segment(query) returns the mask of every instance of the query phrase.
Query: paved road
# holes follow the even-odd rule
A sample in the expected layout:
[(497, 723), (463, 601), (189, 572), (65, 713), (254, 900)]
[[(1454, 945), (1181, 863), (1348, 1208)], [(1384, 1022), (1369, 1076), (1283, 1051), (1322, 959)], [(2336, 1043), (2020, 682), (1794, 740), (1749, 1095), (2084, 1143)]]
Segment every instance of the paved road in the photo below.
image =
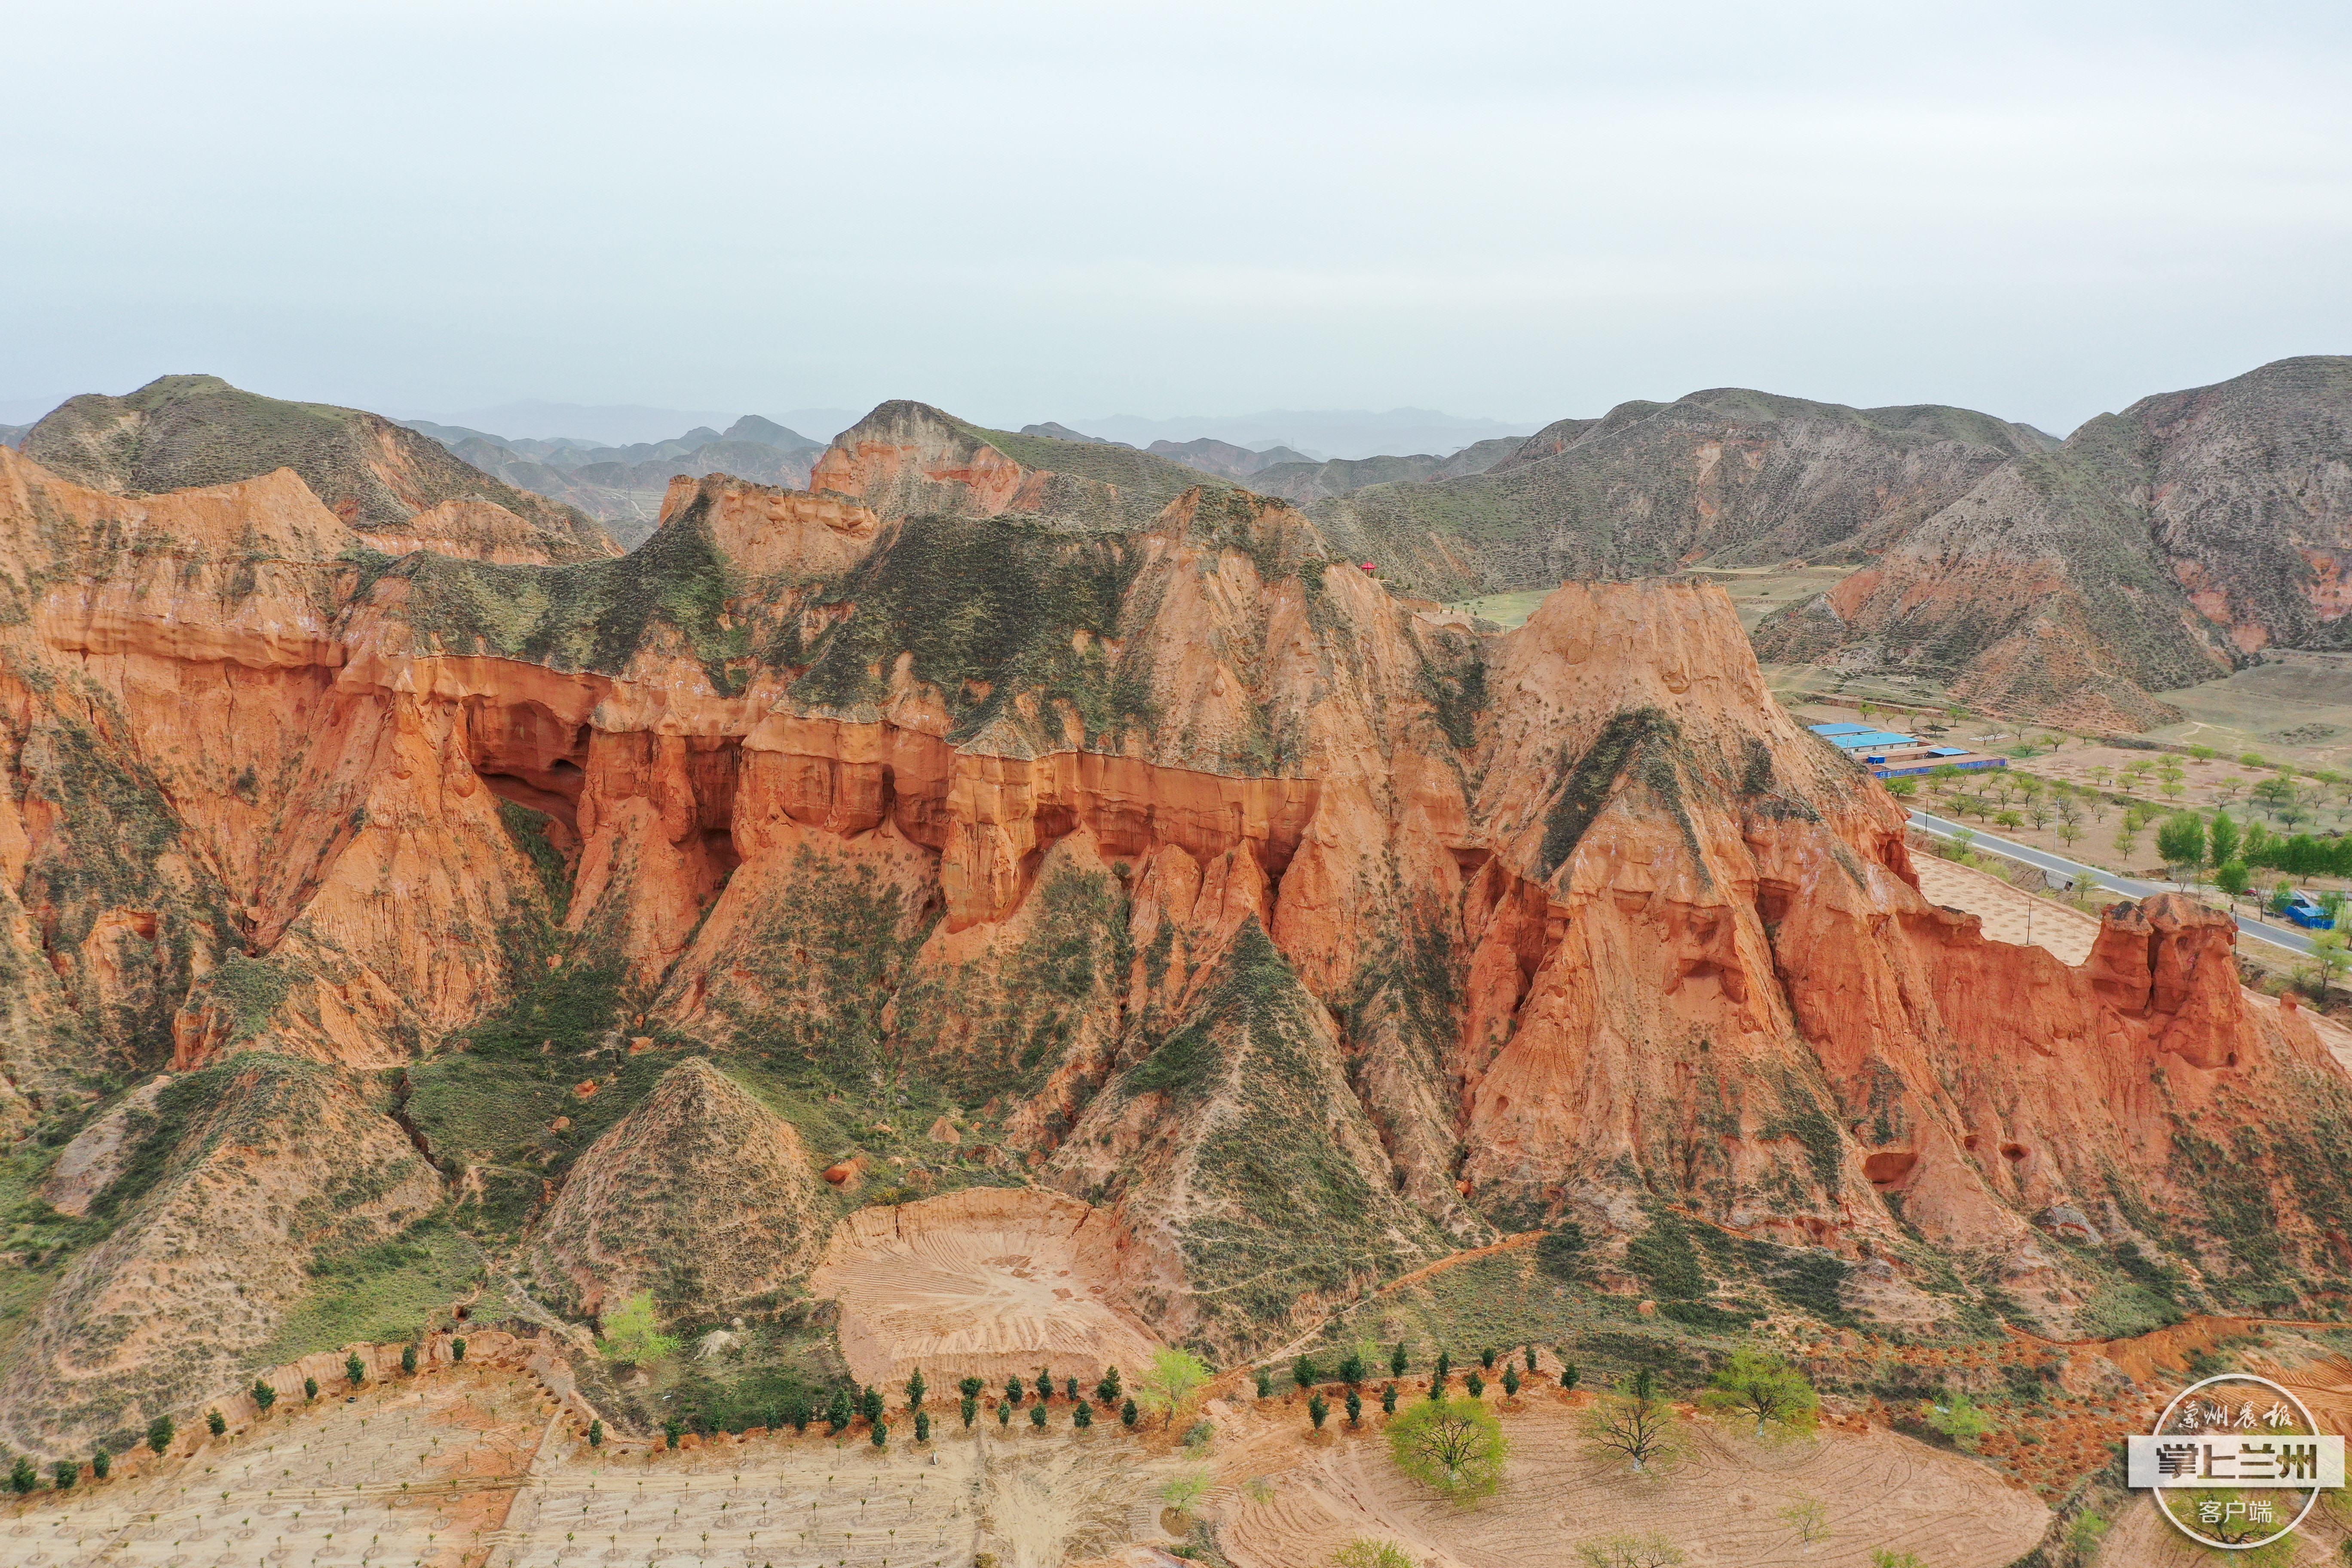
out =
[[(2068, 877), (2076, 884), (2107, 888), (2136, 900), (2169, 890), (2162, 885), (2116, 875), (2032, 847), (2017, 844), (1915, 809), (1909, 813), (1911, 825), (1939, 838), (1953, 838), (1965, 830), (1969, 834), (1971, 847)], [(2312, 952), (2312, 938), (2301, 930), (2275, 925), (2242, 915), (2233, 916), (2242, 934), (2301, 954)]]

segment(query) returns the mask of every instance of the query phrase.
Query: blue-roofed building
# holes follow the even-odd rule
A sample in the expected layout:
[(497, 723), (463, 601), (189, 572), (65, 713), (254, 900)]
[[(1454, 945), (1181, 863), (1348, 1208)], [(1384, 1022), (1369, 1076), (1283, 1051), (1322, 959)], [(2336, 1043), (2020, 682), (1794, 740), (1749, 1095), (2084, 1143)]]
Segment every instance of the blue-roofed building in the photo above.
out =
[(1966, 772), (2002, 769), (2008, 766), (2008, 758), (1931, 742), (1906, 733), (1879, 730), (1864, 724), (1842, 723), (1809, 726), (1810, 730), (1883, 779), (1928, 773), (1937, 767), (1949, 766)]

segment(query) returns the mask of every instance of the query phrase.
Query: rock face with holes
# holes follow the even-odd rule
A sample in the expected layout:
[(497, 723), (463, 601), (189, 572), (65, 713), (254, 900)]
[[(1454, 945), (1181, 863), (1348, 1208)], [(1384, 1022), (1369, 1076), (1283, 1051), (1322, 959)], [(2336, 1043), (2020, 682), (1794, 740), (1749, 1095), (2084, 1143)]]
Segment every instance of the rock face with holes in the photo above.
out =
[[(105, 1071), (234, 1087), (255, 1060), (349, 1077), (352, 1116), (405, 1148), (504, 1260), (531, 1259), (566, 1310), (650, 1289), (668, 1311), (715, 1312), (800, 1285), (835, 1205), (897, 1206), (974, 1185), (1059, 1190), (1118, 1236), (1117, 1307), (1161, 1338), (1237, 1355), (1283, 1342), (1384, 1279), (1508, 1230), (1575, 1223), (1595, 1279), (1641, 1287), (1669, 1315), (1760, 1293), (1830, 1313), (1851, 1268), (1873, 1309), (1927, 1323), (1978, 1310), (1955, 1266), (2054, 1327), (2135, 1267), (2210, 1301), (2274, 1300), (2331, 1272), (2352, 1219), (2328, 1174), (2352, 1157), (2345, 1077), (2298, 1019), (2244, 1001), (2225, 921), (2174, 899), (2115, 910), (2084, 966), (2000, 943), (1918, 894), (1895, 803), (1773, 702), (1726, 597), (1684, 583), (1566, 584), (1520, 631), (1495, 637), (1370, 580), (1297, 510), (1132, 452), (982, 431), (918, 405), (888, 405), (839, 439), (805, 493), (710, 476), (673, 484), (656, 535), (625, 558), (541, 568), (499, 560), (513, 542), (458, 504), (389, 558), (286, 470), (163, 496), (114, 495), (0, 450), (0, 943), (1, 1125), (77, 1131)], [(128, 1158), (127, 1121), (54, 1176), (87, 1214), (140, 1215), (160, 1145)], [(64, 1240), (47, 1302), (135, 1291), (135, 1258)], [(155, 1388), (215, 1364), (159, 1320), (145, 1352)], [(25, 1335), (0, 1375), (41, 1379), (61, 1341)], [(320, 1244), (287, 1232), (272, 1267)]]

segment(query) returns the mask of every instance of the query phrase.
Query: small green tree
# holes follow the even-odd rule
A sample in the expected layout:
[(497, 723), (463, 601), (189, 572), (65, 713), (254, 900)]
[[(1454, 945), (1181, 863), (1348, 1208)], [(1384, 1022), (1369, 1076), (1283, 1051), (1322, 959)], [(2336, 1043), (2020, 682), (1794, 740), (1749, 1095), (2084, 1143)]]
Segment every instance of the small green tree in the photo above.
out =
[(859, 1396), (858, 1405), (859, 1412), (870, 1422), (882, 1420), (885, 1413), (884, 1399), (877, 1387), (869, 1384)]
[[(451, 1342), (452, 1361), (461, 1364), (466, 1359), (467, 1348), (467, 1340), (462, 1336), (454, 1337)], [(649, 1347), (659, 1341), (656, 1335), (655, 1340), (647, 1342)], [(669, 1342), (670, 1348), (675, 1349), (675, 1342)]]
[(1819, 1397), (1810, 1383), (1781, 1357), (1763, 1351), (1737, 1350), (1701, 1395), (1701, 1405), (1727, 1417), (1755, 1423), (1755, 1436), (1761, 1439), (1771, 1427), (1791, 1433), (1811, 1430), (1817, 1418)]
[(911, 1411), (920, 1411), (928, 1386), (919, 1367), (913, 1373), (907, 1384), (907, 1406)]
[(1024, 1403), (1025, 1386), (1018, 1374), (1008, 1376), (1005, 1387), (1005, 1397), (1009, 1403), (1017, 1405)]
[(848, 1428), (855, 1419), (855, 1414), (846, 1387), (836, 1385), (827, 1405), (824, 1417), (828, 1426), (828, 1436), (837, 1436)]
[(1680, 1455), (1683, 1446), (1678, 1425), (1671, 1408), (1656, 1389), (1654, 1373), (1647, 1368), (1640, 1368), (1614, 1392), (1602, 1397), (1586, 1415), (1582, 1424), (1585, 1437), (1596, 1447), (1623, 1455), (1637, 1474), (1646, 1473)]
[(1094, 1421), (1094, 1407), (1091, 1403), (1081, 1401), (1076, 1405), (1073, 1413), (1074, 1426), (1082, 1431), (1089, 1429)]
[(274, 1386), (264, 1380), (257, 1378), (250, 1390), (250, 1395), (258, 1412), (265, 1416), (270, 1412), (278, 1397), (278, 1392)]
[(1478, 1370), (1474, 1369), (1465, 1375), (1465, 1386), (1471, 1398), (1475, 1399), (1482, 1399), (1486, 1386), (1486, 1380)]
[(674, 1416), (665, 1420), (662, 1425), (667, 1447), (673, 1450), (678, 1448), (685, 1426), (680, 1418)]
[(931, 1422), (928, 1412), (917, 1411), (915, 1422), (915, 1436), (917, 1443), (927, 1443), (930, 1440)]
[(19, 1495), (27, 1495), (39, 1486), (38, 1469), (28, 1456), (19, 1455), (15, 1458), (9, 1478), (11, 1489)]
[(1120, 1408), (1120, 1418), (1122, 1426), (1131, 1429), (1136, 1426), (1139, 1416), (1139, 1408), (1134, 1399), (1130, 1397), (1123, 1402)]
[(2347, 951), (2347, 933), (2340, 930), (2323, 930), (2313, 934), (2309, 966), (2315, 979), (2317, 994), (2324, 1000), (2328, 990), (2352, 963), (2352, 951)]
[(1820, 1500), (1807, 1495), (1801, 1495), (1779, 1511), (1778, 1517), (1798, 1533), (1801, 1542), (1811, 1543), (1825, 1538), (1828, 1533), (1826, 1507)]
[(1097, 1401), (1107, 1405), (1115, 1405), (1124, 1397), (1124, 1391), (1118, 1369), (1115, 1365), (1107, 1368), (1096, 1387), (1095, 1395)]
[(227, 1426), (226, 1415), (216, 1407), (207, 1411), (205, 1421), (208, 1433), (212, 1436), (217, 1437), (226, 1434)]
[(2202, 818), (2191, 812), (2180, 812), (2166, 819), (2158, 827), (2157, 841), (2159, 855), (2173, 872), (2176, 881), (2185, 881), (2193, 878), (2203, 866), (2206, 849), (2205, 824)]
[(1532, 1343), (1528, 1343), (1523, 1348), (1524, 1360), (1526, 1371), (1531, 1374), (1538, 1371), (1538, 1352)]
[(1480, 1352), (1480, 1363), (1482, 1370), (1490, 1373), (1494, 1370), (1498, 1357), (1498, 1352), (1494, 1347), (1483, 1347)]
[(1965, 1394), (1953, 1394), (1948, 1402), (1942, 1404), (1929, 1403), (1924, 1412), (1926, 1422), (1930, 1427), (1945, 1436), (1959, 1447), (1972, 1449), (1979, 1438), (1991, 1430), (1991, 1424)]
[(2218, 867), (2214, 879), (2216, 886), (2232, 898), (2244, 897), (2252, 889), (2252, 879), (2249, 868), (2243, 860), (2232, 859)]
[(413, 1342), (404, 1346), (400, 1361), (401, 1369), (404, 1375), (415, 1375), (418, 1365), (418, 1347)]
[(1189, 1514), (1212, 1490), (1212, 1481), (1209, 1472), (1205, 1468), (1187, 1471), (1172, 1477), (1161, 1486), (1160, 1496), (1164, 1505), (1180, 1512)]
[(344, 1364), (347, 1381), (352, 1387), (358, 1387), (365, 1383), (367, 1373), (366, 1363), (355, 1352), (348, 1356)]
[(1392, 1378), (1402, 1379), (1410, 1363), (1407, 1344), (1401, 1339), (1391, 1350), (1389, 1363)]
[(1321, 1370), (1310, 1354), (1302, 1354), (1295, 1361), (1292, 1372), (1292, 1378), (1297, 1388), (1303, 1392), (1312, 1387), (1321, 1380)]
[(159, 1415), (151, 1421), (146, 1430), (146, 1441), (151, 1450), (160, 1456), (169, 1449), (176, 1434), (176, 1426), (169, 1415)]
[(887, 1446), (888, 1436), (888, 1427), (886, 1422), (877, 1420), (871, 1423), (869, 1433), (869, 1440), (872, 1447), (877, 1449), (882, 1449)]
[(974, 1394), (965, 1393), (960, 1400), (959, 1414), (962, 1426), (968, 1430), (975, 1424), (980, 1402)]
[(1011, 1402), (1000, 1402), (997, 1410), (997, 1418), (1001, 1427), (1009, 1428), (1012, 1413), (1014, 1406)]
[(1494, 1412), (1474, 1400), (1440, 1399), (1420, 1404), (1386, 1425), (1392, 1459), (1408, 1478), (1459, 1502), (1491, 1494), (1498, 1484), (1508, 1447)]
[(1450, 1380), (1451, 1363), (1450, 1350), (1440, 1348), (1434, 1365), (1434, 1375), (1441, 1384)]
[(306, 1402), (315, 1402), (320, 1390), (318, 1380), (313, 1376), (306, 1376), (303, 1385)]
[(1177, 1413), (1210, 1377), (1209, 1368), (1190, 1352), (1171, 1346), (1154, 1353), (1151, 1368), (1139, 1383), (1147, 1401), (1159, 1406), (1171, 1425)]
[(1035, 1380), (1034, 1390), (1037, 1398), (1042, 1401), (1050, 1401), (1054, 1394), (1054, 1379), (1049, 1368), (1041, 1368)]
[(2217, 866), (2225, 865), (2236, 858), (2242, 841), (2242, 835), (2238, 823), (2224, 810), (2215, 812), (2207, 832), (2207, 854), (2209, 862)]
[(1351, 1388), (1359, 1386), (1366, 1380), (1367, 1369), (1363, 1356), (1358, 1352), (1352, 1350), (1341, 1359), (1338, 1370), (1339, 1381)]
[[(661, 1333), (651, 1291), (643, 1289), (625, 1300), (620, 1305), (604, 1315), (602, 1323), (603, 1354), (617, 1363), (638, 1363), (659, 1360), (677, 1352), (680, 1342), (677, 1338)], [(455, 1343), (452, 1353), (462, 1359)]]
[(1047, 1406), (1042, 1398), (1030, 1408), (1029, 1418), (1033, 1427), (1042, 1431), (1048, 1425), (1049, 1414)]
[(93, 1478), (102, 1482), (110, 1476), (111, 1460), (113, 1457), (110, 1451), (101, 1446), (95, 1449), (91, 1462)]
[(1350, 1385), (1347, 1390), (1345, 1400), (1348, 1422), (1350, 1428), (1360, 1427), (1363, 1405), (1360, 1390)]
[(1331, 1568), (1416, 1568), (1412, 1559), (1393, 1542), (1360, 1538), (1339, 1549), (1330, 1559)]
[(1503, 1383), (1507, 1397), (1517, 1398), (1521, 1387), (1521, 1379), (1517, 1364), (1507, 1363), (1504, 1369)]
[(965, 1397), (977, 1398), (983, 1394), (985, 1386), (983, 1380), (977, 1376), (969, 1374), (959, 1381), (957, 1385), (960, 1394)]
[(1563, 1354), (1560, 1384), (1564, 1392), (1573, 1391), (1580, 1380), (1580, 1370), (1576, 1363), (1568, 1360)]
[(604, 1425), (600, 1418), (592, 1420), (587, 1434), (587, 1440), (592, 1448), (600, 1449), (604, 1444), (605, 1436)]
[(1385, 1415), (1394, 1415), (1397, 1406), (1399, 1393), (1397, 1384), (1390, 1383), (1384, 1386), (1381, 1396), (1381, 1407)]
[(79, 1478), (79, 1468), (78, 1462), (68, 1459), (60, 1459), (52, 1464), (53, 1485), (57, 1490), (68, 1490), (76, 1485)]
[(1324, 1425), (1329, 1412), (1328, 1401), (1318, 1391), (1308, 1399), (1308, 1412), (1313, 1427), (1319, 1431)]
[(1271, 1399), (1273, 1393), (1273, 1377), (1271, 1372), (1267, 1369), (1261, 1367), (1255, 1372), (1254, 1378), (1255, 1397), (1261, 1400)]
[(1579, 1559), (1590, 1568), (1675, 1568), (1688, 1562), (1686, 1555), (1663, 1536), (1654, 1532), (1644, 1535), (1620, 1534), (1579, 1543), (1576, 1549)]

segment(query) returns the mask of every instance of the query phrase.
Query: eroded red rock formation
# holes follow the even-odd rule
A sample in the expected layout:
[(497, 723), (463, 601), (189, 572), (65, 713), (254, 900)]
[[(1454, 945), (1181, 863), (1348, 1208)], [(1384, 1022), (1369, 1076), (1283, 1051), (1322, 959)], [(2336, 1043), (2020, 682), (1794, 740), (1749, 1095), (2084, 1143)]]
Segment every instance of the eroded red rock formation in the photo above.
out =
[[(2056, 1318), (2087, 1288), (2053, 1233), (2073, 1226), (2169, 1251), (2208, 1281), (2306, 1279), (2344, 1251), (2343, 1217), (2302, 1173), (2341, 1155), (2344, 1077), (2311, 1035), (2238, 991), (2228, 921), (2173, 899), (2114, 911), (2088, 965), (1999, 943), (1916, 892), (1895, 804), (1773, 702), (1724, 595), (1687, 584), (1565, 584), (1518, 633), (1481, 642), (1458, 616), (1389, 595), (1283, 503), (1213, 488), (1184, 492), (1136, 529), (1014, 516), (1023, 494), (1078, 494), (962, 428), (898, 412), (846, 435), (818, 468), (824, 496), (709, 479), (673, 485), (659, 534), (625, 561), (530, 571), (425, 552), (372, 564), (292, 474), (135, 500), (71, 485), (0, 450), (0, 956), (23, 978), (0, 1005), (12, 1128), (59, 1112), (100, 1068), (189, 1070), (259, 1051), (347, 1068), (405, 1068), (432, 1092), (406, 1115), (449, 1182), (521, 1158), (446, 1110), (458, 1078), (431, 1076), (495, 1015), (509, 1039), (572, 976), (616, 973), (606, 1038), (518, 1079), (617, 1119), (635, 1081), (598, 1062), (679, 1045), (794, 1074), (873, 1121), (971, 1120), (955, 1160), (1021, 1169), (1117, 1214), (1139, 1308), (1166, 1337), (1260, 1345), (1378, 1279), (1507, 1227), (1576, 1220), (1612, 1270), (1618, 1242), (1676, 1211), (1752, 1241), (1868, 1263), (1888, 1310), (1929, 1321), (1954, 1311), (1959, 1268)], [(2263, 1172), (2275, 1235), (2260, 1244), (2214, 1221), (2202, 1183), (2222, 1157)], [(529, 1146), (565, 1226), (593, 1231), (561, 1141)], [(919, 1174), (905, 1142), (808, 1151), (814, 1163)], [(962, 512), (905, 510), (911, 476), (971, 494)], [(29, 1396), (82, 1374), (20, 1360), (10, 1387)], [(76, 1306), (53, 1295), (37, 1344), (71, 1331)], [(294, 1228), (217, 1242), (300, 1249)]]

